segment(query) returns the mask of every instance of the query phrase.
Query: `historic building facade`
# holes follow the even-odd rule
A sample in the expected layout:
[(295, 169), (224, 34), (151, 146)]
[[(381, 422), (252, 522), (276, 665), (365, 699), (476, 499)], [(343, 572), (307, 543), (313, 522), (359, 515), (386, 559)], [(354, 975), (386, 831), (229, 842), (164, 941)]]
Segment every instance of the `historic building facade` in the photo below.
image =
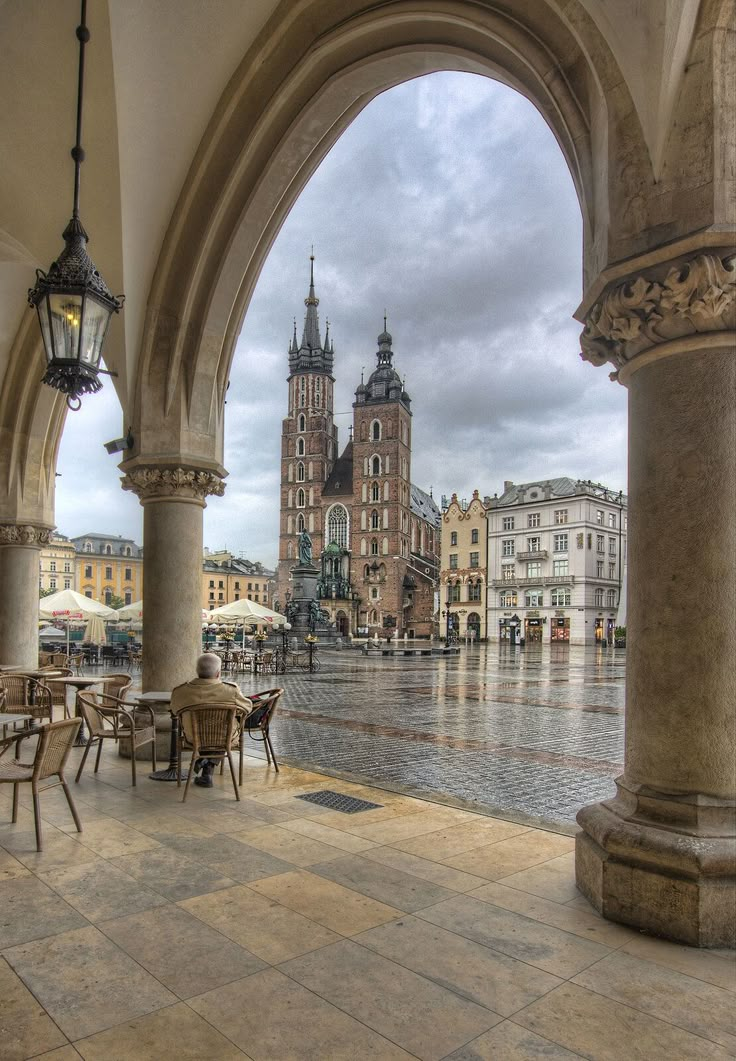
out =
[(502, 496), (488, 500), (488, 635), (490, 641), (527, 642), (566, 642), (579, 645), (612, 641), (624, 583), (626, 558), (627, 496), (594, 483), (563, 477), (518, 485), (506, 481)]
[(50, 593), (65, 589), (76, 590), (76, 550), (74, 544), (64, 535), (55, 531), (50, 534), (48, 543), (41, 548), (39, 564), (39, 589), (43, 592)]
[(411, 483), (412, 402), (393, 364), (392, 338), (385, 328), (379, 336), (375, 371), (356, 388), (350, 439), (339, 457), (337, 430), (333, 420), (334, 346), (327, 333), (321, 342), (312, 260), (303, 337), (298, 344), (296, 327), (289, 347), (288, 414), (283, 422), (282, 443), (280, 540), (276, 598), (283, 608), (290, 598), (290, 571), (296, 562), (298, 534), (306, 530), (312, 538), (314, 562), (320, 569), (319, 596), (339, 632), (345, 635), (428, 637), (432, 635), (439, 564), (440, 513), (431, 496)]
[(441, 636), (447, 638), (452, 636), (475, 641), (487, 639), (486, 626), (488, 567), (488, 498), (482, 500), (476, 488), (470, 501), (458, 499), (457, 494), (453, 492), (449, 505), (443, 496), (442, 513), (440, 631)]
[(202, 575), (202, 608), (211, 611), (224, 605), (246, 598), (264, 606), (270, 606), (274, 583), (274, 573), (264, 568), (260, 562), (253, 562), (241, 557), (237, 557), (226, 550), (214, 551), (205, 548)]
[(89, 533), (70, 540), (76, 551), (76, 590), (84, 595), (108, 604), (113, 597), (120, 597), (127, 606), (143, 597), (143, 549), (132, 540), (118, 536)]

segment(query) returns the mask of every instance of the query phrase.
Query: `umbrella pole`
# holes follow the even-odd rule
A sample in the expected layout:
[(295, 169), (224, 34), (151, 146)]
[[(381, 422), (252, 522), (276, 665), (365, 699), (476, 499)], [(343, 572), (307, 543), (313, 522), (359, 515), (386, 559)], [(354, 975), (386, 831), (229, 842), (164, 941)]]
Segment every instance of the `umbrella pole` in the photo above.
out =
[(70, 653), (69, 649), (70, 641), (70, 620), (67, 616), (66, 625), (66, 654), (68, 657)]

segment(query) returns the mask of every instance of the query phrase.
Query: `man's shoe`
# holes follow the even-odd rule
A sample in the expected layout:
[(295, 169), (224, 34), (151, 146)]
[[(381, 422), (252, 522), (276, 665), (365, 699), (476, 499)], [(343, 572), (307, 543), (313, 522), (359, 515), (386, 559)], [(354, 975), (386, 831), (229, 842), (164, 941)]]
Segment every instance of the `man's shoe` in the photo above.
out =
[(212, 771), (203, 770), (202, 776), (194, 779), (194, 784), (203, 787), (213, 787), (213, 782)]
[(194, 764), (193, 770), (195, 774), (199, 774), (203, 766), (207, 761), (199, 757)]

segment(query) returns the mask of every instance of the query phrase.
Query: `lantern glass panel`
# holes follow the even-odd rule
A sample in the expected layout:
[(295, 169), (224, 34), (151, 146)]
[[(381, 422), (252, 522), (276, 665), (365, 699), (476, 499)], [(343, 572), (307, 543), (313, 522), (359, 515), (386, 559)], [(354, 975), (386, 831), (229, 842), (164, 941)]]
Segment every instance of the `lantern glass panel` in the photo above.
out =
[(75, 294), (50, 292), (48, 296), (49, 313), (51, 325), (52, 339), (52, 356), (57, 359), (74, 360), (78, 359), (80, 330), (82, 321), (83, 299), (81, 295)]
[(80, 349), (80, 360), (92, 366), (97, 367), (101, 358), (103, 345), (111, 314), (111, 308), (102, 303), (89, 291), (86, 296), (84, 312), (84, 325)]
[(41, 299), (37, 306), (37, 310), (38, 314), (45, 354), (48, 363), (51, 361), (54, 355), (54, 351), (48, 302), (48, 296)]

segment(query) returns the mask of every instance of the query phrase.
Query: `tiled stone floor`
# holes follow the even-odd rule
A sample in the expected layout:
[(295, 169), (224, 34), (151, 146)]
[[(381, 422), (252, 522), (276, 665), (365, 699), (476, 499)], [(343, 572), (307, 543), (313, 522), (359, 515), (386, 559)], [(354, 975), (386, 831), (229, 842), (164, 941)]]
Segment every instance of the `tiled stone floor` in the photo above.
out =
[[(248, 758), (241, 802), (235, 802), (226, 776), (211, 790), (193, 789), (184, 805), (175, 785), (142, 779), (132, 790), (128, 763), (107, 748), (97, 777), (89, 770), (74, 791), (85, 831), (77, 834), (58, 788), (42, 797), (46, 849), (37, 854), (27, 793), (16, 826), (10, 824), (10, 787), (0, 788), (0, 1057), (5, 1061), (35, 1057), (56, 1061), (150, 1061), (251, 1058), (255, 1061), (353, 1061), (410, 1058), (455, 1061), (590, 1058), (600, 1061), (677, 1061), (736, 1057), (736, 977), (733, 958), (724, 952), (701, 952), (653, 939), (600, 919), (574, 889), (572, 837), (286, 766), (277, 777), (262, 759)], [(380, 808), (351, 816), (294, 798), (326, 787), (380, 803)]]

